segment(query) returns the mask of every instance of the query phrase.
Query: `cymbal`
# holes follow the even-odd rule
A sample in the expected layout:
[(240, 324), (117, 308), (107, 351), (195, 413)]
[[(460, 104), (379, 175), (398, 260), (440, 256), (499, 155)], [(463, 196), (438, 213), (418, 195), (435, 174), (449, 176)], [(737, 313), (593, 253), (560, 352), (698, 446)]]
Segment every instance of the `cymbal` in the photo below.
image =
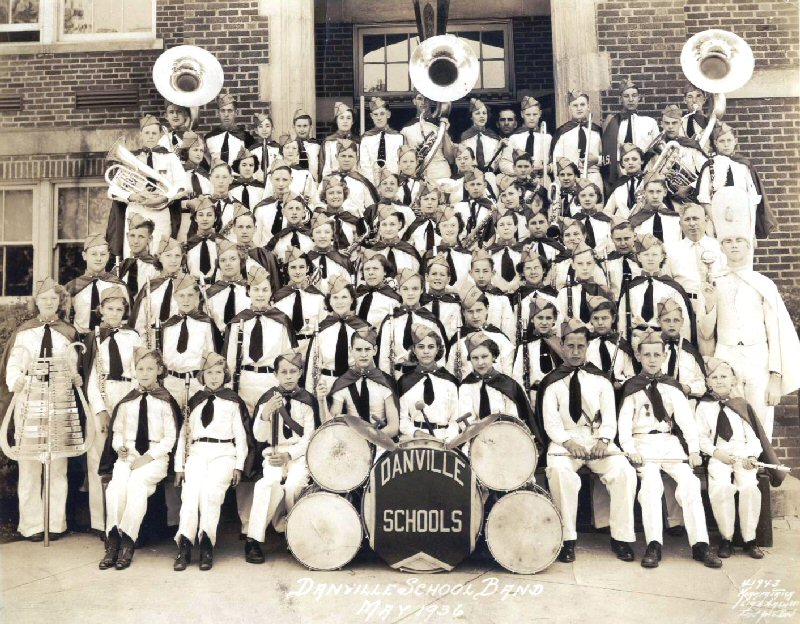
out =
[(397, 449), (397, 444), (387, 435), (369, 423), (358, 417), (346, 414), (341, 416), (347, 424), (368, 441), (388, 451), (393, 451)]
[(452, 449), (460, 446), (478, 435), (484, 429), (495, 422), (502, 414), (495, 413), (467, 426), (467, 428), (452, 440), (446, 444), (446, 449)]

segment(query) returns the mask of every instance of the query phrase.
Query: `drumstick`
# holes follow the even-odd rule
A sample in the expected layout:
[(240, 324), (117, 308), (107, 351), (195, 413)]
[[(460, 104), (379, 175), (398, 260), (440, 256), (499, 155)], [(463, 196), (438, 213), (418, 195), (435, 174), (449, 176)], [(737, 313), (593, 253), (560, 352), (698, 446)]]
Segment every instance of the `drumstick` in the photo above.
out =
[(423, 401), (417, 401), (415, 405), (416, 409), (421, 412), (425, 422), (427, 428), (431, 436), (434, 436), (433, 429), (431, 424), (424, 410), (425, 404)]
[[(647, 462), (670, 463), (684, 463), (688, 461), (687, 459), (675, 458), (643, 458), (643, 461)], [(630, 454), (622, 452), (612, 452), (604, 454), (600, 459), (612, 456), (624, 456), (630, 460)], [(569, 458), (578, 459), (570, 453), (548, 453), (547, 456), (560, 457), (571, 457)]]

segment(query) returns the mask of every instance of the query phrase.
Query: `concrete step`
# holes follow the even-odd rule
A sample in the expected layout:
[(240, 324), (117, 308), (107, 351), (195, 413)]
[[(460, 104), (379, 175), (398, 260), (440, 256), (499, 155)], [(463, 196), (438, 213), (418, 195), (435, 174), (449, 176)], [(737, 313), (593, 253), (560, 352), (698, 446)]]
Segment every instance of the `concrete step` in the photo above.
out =
[(788, 475), (779, 488), (772, 488), (770, 492), (771, 507), (773, 519), (778, 518), (794, 516), (800, 516), (800, 479), (792, 475)]

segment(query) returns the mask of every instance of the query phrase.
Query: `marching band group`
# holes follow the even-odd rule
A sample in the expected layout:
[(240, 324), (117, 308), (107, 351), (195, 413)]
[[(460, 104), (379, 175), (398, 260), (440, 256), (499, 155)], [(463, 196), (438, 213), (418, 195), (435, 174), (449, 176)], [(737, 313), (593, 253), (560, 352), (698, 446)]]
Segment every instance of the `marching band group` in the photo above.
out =
[[(612, 550), (622, 561), (634, 560), (634, 503), (638, 492), (646, 543), (642, 566), (657, 567), (663, 540), (662, 498), (666, 492), (670, 527), (684, 523), (694, 558), (713, 568), (731, 554), (736, 513), (748, 555), (763, 557), (754, 537), (761, 506), (756, 474), (762, 461), (771, 462), (772, 407), (800, 385), (798, 337), (774, 283), (752, 268), (755, 241), (775, 226), (756, 172), (738, 153), (735, 130), (718, 124), (707, 146), (697, 142), (705, 127), (704, 94), (692, 86), (686, 91), (687, 113), (669, 104), (659, 120), (638, 113), (639, 88), (628, 79), (618, 86), (622, 110), (593, 125), (586, 93), (569, 93), (570, 121), (548, 135), (537, 100), (524, 96), (518, 112), (504, 108), (499, 133), (489, 129), (490, 110), (477, 98), (469, 101), (473, 125), (455, 142), (448, 135), (428, 158), (437, 126), (421, 118), (399, 131), (390, 126), (391, 110), (379, 97), (368, 102), (374, 127), (357, 135), (350, 107), (336, 103), (336, 132), (320, 141), (310, 136), (313, 119), (298, 109), (291, 133), (275, 140), (271, 116), (259, 113), (250, 129), (238, 125), (236, 98), (225, 93), (218, 98), (219, 126), (204, 136), (190, 129), (190, 111), (168, 102), (163, 121), (151, 115), (141, 119), (140, 148), (132, 152), (153, 185), (137, 190), (113, 179), (108, 194), (113, 201), (107, 234), (89, 236), (84, 243), (85, 274), (62, 286), (47, 278), (35, 286), (36, 317), (19, 327), (7, 345), (3, 379), (10, 392), (24, 393), (31, 359), (62, 353), (78, 338), (88, 347), (80, 360), (73, 356), (75, 382), (83, 386), (98, 434), (87, 456), (91, 525), (106, 536), (101, 569), (129, 567), (149, 496), (163, 480), (169, 521), (178, 547), (175, 570), (185, 569), (198, 542), (201, 569), (209, 569), (225, 490), (234, 485), (248, 562), (264, 562), (261, 544), (270, 523), (278, 530), (310, 478), (304, 455), (314, 428), (342, 414), (355, 415), (391, 436), (454, 439), (465, 427), (496, 412), (517, 417), (529, 427), (543, 454), (547, 484), (565, 525), (560, 561), (574, 561), (580, 466), (600, 476), (610, 500), (595, 497), (596, 517), (610, 526)], [(42, 540), (41, 463), (25, 460), (19, 462), (19, 533), (33, 541)], [(50, 530), (55, 538), (66, 530), (66, 459), (52, 465)], [(695, 468), (707, 463), (708, 494), (722, 541), (712, 551)], [(413, 100), (421, 113), (430, 104), (419, 94)]]

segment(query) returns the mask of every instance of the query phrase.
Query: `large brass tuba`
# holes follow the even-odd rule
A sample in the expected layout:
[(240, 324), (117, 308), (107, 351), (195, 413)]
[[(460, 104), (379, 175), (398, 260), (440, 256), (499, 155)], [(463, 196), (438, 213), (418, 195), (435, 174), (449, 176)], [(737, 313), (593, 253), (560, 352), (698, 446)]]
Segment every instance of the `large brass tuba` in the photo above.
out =
[(126, 148), (124, 137), (120, 137), (112, 146), (106, 156), (106, 160), (115, 163), (106, 169), (105, 180), (110, 185), (115, 185), (126, 191), (137, 193), (155, 194), (160, 198), (159, 203), (165, 204), (174, 199), (180, 190), (165, 177), (141, 161)]
[[(412, 52), (409, 63), (409, 75), (412, 85), (425, 97), (438, 103), (431, 119), (439, 119), (438, 132), (425, 141), (418, 151), (420, 162), (417, 171), (417, 178), (422, 176), (441, 145), (447, 126), (447, 120), (452, 102), (463, 97), (473, 89), (479, 76), (479, 65), (476, 55), (464, 41), (453, 35), (446, 34), (449, 0), (413, 0), (420, 43)], [(421, 125), (427, 113), (423, 113), (419, 116)]]
[(718, 29), (709, 29), (693, 35), (683, 46), (680, 59), (682, 69), (688, 80), (697, 87), (712, 94), (714, 103), (711, 116), (699, 143), (704, 148), (710, 138), (715, 124), (724, 114), (726, 105), (726, 94), (742, 87), (750, 80), (754, 67), (754, 58), (751, 48), (742, 38), (731, 32)]

